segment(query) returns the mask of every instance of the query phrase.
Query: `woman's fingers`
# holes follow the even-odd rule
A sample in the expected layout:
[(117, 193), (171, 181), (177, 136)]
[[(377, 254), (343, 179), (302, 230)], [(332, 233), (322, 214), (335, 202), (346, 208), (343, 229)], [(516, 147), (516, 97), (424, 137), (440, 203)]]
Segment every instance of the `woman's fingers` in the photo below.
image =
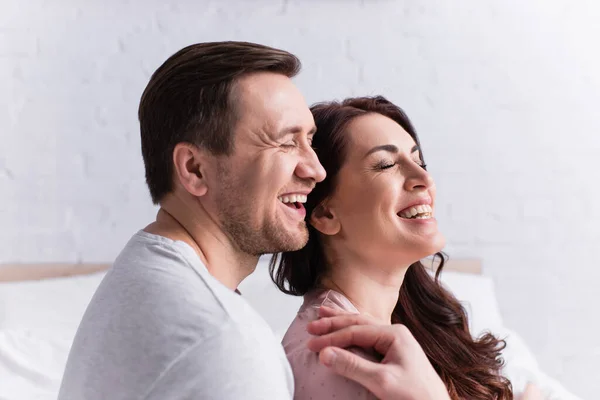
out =
[(340, 323), (346, 327), (312, 338), (308, 344), (309, 349), (313, 351), (318, 352), (327, 347), (333, 346), (343, 348), (352, 346), (356, 346), (364, 348), (372, 348), (381, 354), (386, 354), (388, 350), (396, 338), (394, 334), (392, 325), (388, 327), (382, 326), (370, 325), (351, 323), (349, 322), (356, 322), (355, 316), (348, 316), (346, 317), (336, 317)]
[(333, 316), (346, 315), (351, 314), (350, 312), (342, 310), (336, 309), (331, 308), (326, 306), (320, 306), (318, 310), (318, 315), (320, 318), (333, 317)]

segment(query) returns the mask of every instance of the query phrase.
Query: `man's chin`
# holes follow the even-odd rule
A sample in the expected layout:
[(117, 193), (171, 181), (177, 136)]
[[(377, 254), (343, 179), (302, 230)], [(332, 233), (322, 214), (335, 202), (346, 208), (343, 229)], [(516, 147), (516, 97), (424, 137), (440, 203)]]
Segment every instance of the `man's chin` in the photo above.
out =
[(302, 235), (296, 239), (292, 245), (289, 251), (296, 251), (300, 250), (305, 247), (308, 241), (308, 234), (304, 234), (306, 235)]
[(282, 249), (278, 252), (285, 252), (296, 251), (301, 249), (305, 247), (308, 241), (309, 236), (307, 227), (303, 222), (302, 225), (298, 227), (293, 231), (288, 231), (286, 240), (283, 240), (281, 244)]

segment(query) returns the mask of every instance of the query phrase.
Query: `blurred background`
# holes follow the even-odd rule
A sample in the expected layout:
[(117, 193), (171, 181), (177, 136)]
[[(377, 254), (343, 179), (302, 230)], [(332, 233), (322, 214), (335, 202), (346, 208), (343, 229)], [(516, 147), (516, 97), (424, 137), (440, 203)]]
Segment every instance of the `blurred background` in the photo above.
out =
[(600, 23), (600, 2), (593, 0), (464, 0), (457, 3), (439, 0), (389, 0), (135, 1), (0, 1), (0, 262), (112, 262), (131, 235), (154, 218), (156, 210), (145, 187), (137, 115), (140, 96), (152, 72), (171, 54), (190, 43), (218, 40), (247, 40), (282, 48), (300, 56), (304, 69), (295, 80), (309, 103), (358, 95), (384, 95), (405, 109), (419, 132), (428, 166), (438, 184), (437, 217), (449, 243), (445, 251), (452, 257), (482, 258), (484, 274), (494, 279), (504, 322), (526, 339), (545, 371), (584, 399), (599, 398), (600, 378), (600, 266), (595, 256), (600, 242)]

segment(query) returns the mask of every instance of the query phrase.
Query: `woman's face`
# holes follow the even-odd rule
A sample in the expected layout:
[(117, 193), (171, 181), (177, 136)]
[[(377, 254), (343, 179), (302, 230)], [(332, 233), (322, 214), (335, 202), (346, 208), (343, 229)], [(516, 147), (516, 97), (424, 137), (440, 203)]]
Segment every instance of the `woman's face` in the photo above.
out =
[(369, 261), (413, 263), (442, 249), (446, 241), (439, 231), (434, 215), (435, 209), (435, 186), (433, 180), (420, 161), (420, 151), (411, 136), (395, 121), (379, 114), (372, 113), (354, 119), (349, 125), (346, 133), (348, 137), (346, 160), (337, 177), (334, 193), (325, 204), (333, 217), (329, 222), (336, 226), (335, 240), (342, 244), (345, 253), (349, 252)]

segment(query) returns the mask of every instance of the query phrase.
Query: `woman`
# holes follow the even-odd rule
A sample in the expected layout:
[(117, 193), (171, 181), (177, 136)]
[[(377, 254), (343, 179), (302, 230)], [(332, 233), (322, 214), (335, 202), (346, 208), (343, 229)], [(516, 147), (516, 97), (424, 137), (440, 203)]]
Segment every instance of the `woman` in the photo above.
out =
[[(312, 107), (318, 133), (314, 136), (313, 146), (328, 175), (309, 196), (305, 205), (309, 232), (308, 244), (301, 250), (282, 254), (280, 263), (275, 271), (277, 259), (271, 262), (271, 273), (276, 284), (285, 293), (304, 296), (304, 303), (283, 339), (283, 344), (296, 378), (296, 399), (366, 399), (375, 397), (359, 385), (336, 375), (320, 364), (317, 355), (305, 348), (310, 336), (305, 329), (308, 322), (317, 318), (317, 307), (324, 305), (344, 311), (367, 314), (384, 324), (402, 323), (412, 332), (445, 384), (452, 399), (489, 399), (507, 400), (513, 398), (510, 382), (500, 374), (503, 362), (499, 355), (506, 344), (488, 333), (476, 340), (471, 337), (465, 312), (455, 297), (436, 281), (445, 261), (440, 252), (446, 242), (435, 221), (435, 185), (426, 168), (417, 135), (410, 121), (401, 109), (382, 97), (366, 98), (319, 104)], [(441, 261), (434, 280), (419, 261), (431, 255), (437, 256)], [(354, 349), (368, 359), (377, 360), (378, 355)]]

